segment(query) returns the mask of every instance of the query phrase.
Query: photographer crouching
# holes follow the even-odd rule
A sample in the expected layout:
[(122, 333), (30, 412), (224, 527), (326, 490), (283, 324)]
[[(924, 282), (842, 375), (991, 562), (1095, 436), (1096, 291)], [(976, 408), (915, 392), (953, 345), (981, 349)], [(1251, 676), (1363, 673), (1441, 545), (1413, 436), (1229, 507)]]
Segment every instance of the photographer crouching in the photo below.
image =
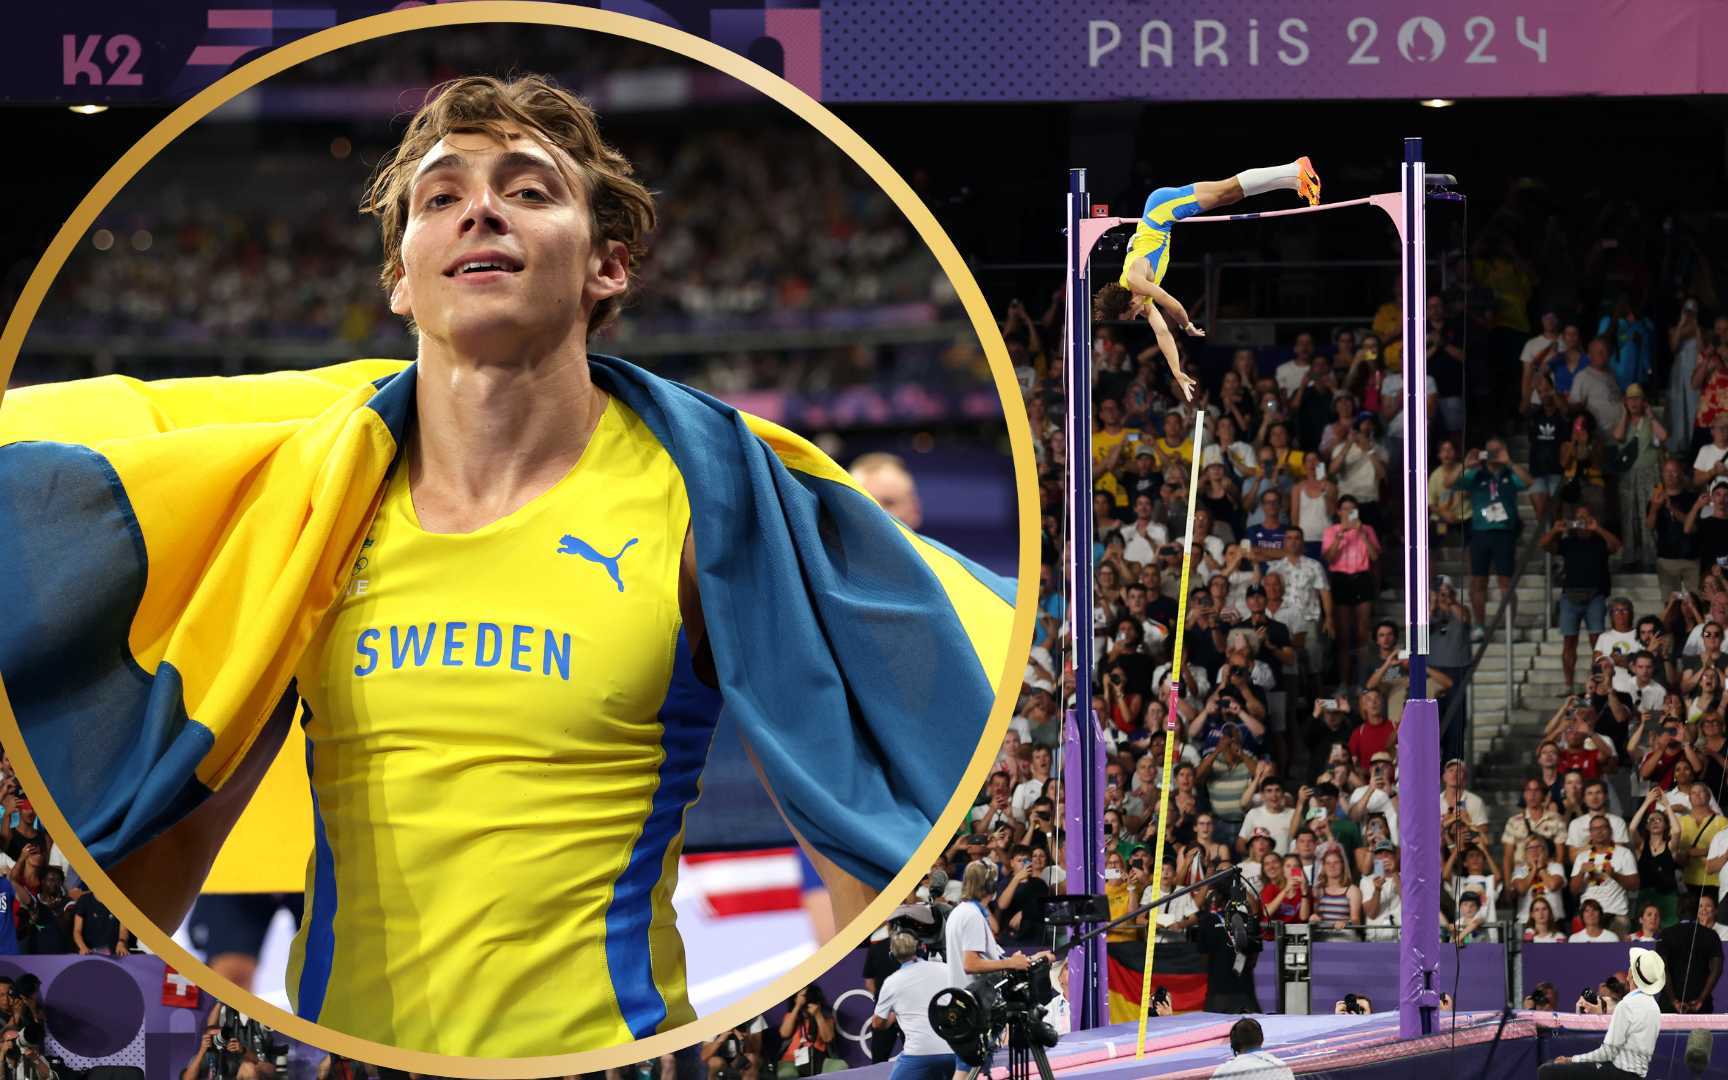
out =
[[(967, 865), (963, 878), (963, 902), (955, 908), (946, 921), (944, 938), (948, 988), (966, 988), (978, 975), (1001, 971), (1026, 971), (1038, 959), (1054, 960), (1054, 954), (1046, 952), (1030, 957), (1023, 953), (1005, 957), (995, 935), (987, 905), (993, 897), (997, 871), (995, 865), (987, 860), (978, 860)], [(972, 1048), (955, 1048), (955, 1080), (964, 1080), (972, 1069), (989, 1065), (985, 1060), (971, 1060)]]
[(871, 1022), (873, 1030), (898, 1024), (905, 1040), (903, 1051), (896, 1061), (890, 1080), (946, 1080), (957, 1069), (957, 1059), (951, 1047), (934, 1032), (929, 1021), (929, 1004), (936, 994), (950, 985), (947, 965), (918, 957), (918, 941), (911, 933), (895, 932), (890, 939), (890, 953), (900, 967), (885, 979), (878, 994)]
[(265, 1080), (287, 1074), (287, 1042), (277, 1040), (273, 1031), (229, 1006), (217, 1002), (207, 1018), (199, 1053), (195, 1054), (183, 1071), (181, 1080)]
[(767, 1027), (765, 1020), (759, 1016), (754, 1021), (722, 1032), (715, 1038), (701, 1047), (699, 1056), (704, 1063), (710, 1080), (757, 1080), (761, 1073), (761, 1034)]

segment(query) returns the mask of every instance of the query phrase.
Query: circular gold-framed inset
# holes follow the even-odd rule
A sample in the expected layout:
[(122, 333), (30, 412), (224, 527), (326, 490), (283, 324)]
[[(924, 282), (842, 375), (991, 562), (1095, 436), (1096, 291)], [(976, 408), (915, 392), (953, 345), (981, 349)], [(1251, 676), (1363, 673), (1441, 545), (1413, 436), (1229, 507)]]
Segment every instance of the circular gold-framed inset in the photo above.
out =
[(122, 155), (74, 209), (29, 277), (0, 335), (0, 403), (28, 331), (54, 278), (102, 210), (139, 171), (178, 136), (227, 101), (296, 64), (336, 49), (401, 32), (482, 23), (539, 24), (609, 34), (666, 49), (725, 73), (761, 93), (816, 129), (864, 171), (905, 215), (950, 281), (983, 347), (1006, 417), (1018, 500), (1019, 582), (1007, 660), (996, 682), (997, 694), (983, 738), (941, 818), (899, 874), (855, 921), (802, 962), (758, 991), (680, 1028), (617, 1047), (533, 1058), (485, 1059), (413, 1051), (373, 1042), (303, 1020), (220, 977), (143, 916), (90, 857), (58, 809), (29, 756), (19, 726), (0, 685), (0, 741), (13, 750), (13, 766), (39, 798), (34, 805), (79, 874), (99, 891), (105, 903), (159, 956), (224, 1001), (289, 1037), (365, 1062), (421, 1074), (486, 1078), (528, 1078), (585, 1073), (646, 1060), (704, 1040), (759, 1015), (831, 967), (899, 904), (943, 850), (987, 776), (1012, 714), (1032, 637), (1036, 605), (1038, 542), (1037, 487), (1031, 440), (1012, 364), (980, 289), (946, 232), (893, 167), (836, 116), (793, 85), (719, 45), (651, 21), (593, 9), (519, 0), (471, 0), (380, 14), (334, 27), (277, 48), (234, 71), (182, 104)]

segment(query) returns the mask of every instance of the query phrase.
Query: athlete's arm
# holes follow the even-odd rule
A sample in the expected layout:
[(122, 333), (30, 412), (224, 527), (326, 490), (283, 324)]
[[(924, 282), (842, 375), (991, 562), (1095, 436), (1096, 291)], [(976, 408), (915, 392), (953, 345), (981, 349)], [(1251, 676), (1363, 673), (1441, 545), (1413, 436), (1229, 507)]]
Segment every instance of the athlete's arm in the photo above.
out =
[(1194, 324), (1186, 309), (1177, 298), (1159, 286), (1153, 286), (1154, 291), (1152, 298), (1164, 311), (1170, 315), (1176, 327), (1191, 336), (1205, 337), (1204, 331)]
[(1174, 318), (1176, 327), (1193, 336), (1204, 336), (1203, 331), (1194, 325), (1185, 308), (1180, 301), (1155, 281), (1145, 259), (1138, 259), (1128, 269), (1129, 289), (1137, 296), (1146, 298)]
[[(772, 790), (758, 759), (746, 739), (743, 744), (757, 774), (788, 827), (818, 872), (830, 896), (832, 924), (826, 927), (827, 936), (850, 923), (876, 897), (877, 892), (849, 874), (814, 849), (786, 818), (777, 796)], [(693, 530), (687, 533), (681, 560), (679, 591), (680, 604), (685, 630), (698, 676), (710, 686), (717, 685), (713, 656), (706, 634), (697, 581)]]
[(697, 565), (694, 544), (694, 531), (691, 527), (687, 532), (681, 556), (678, 593), (683, 625), (697, 676), (708, 687), (717, 687), (718, 683), (712, 651), (707, 637), (697, 581)]
[(178, 823), (149, 841), (108, 870), (116, 886), (160, 929), (182, 925), (227, 838), (280, 749), (295, 715), (297, 700), (288, 693), (268, 721), (230, 780)]
[[(846, 926), (876, 897), (877, 891), (850, 875), (815, 849), (786, 818), (753, 750), (745, 739), (745, 749), (759, 777), (789, 829), (813, 864), (829, 893), (832, 923), (828, 928), (829, 937), (835, 929)], [(692, 530), (687, 535), (682, 557), (679, 590), (683, 621), (698, 676), (711, 686), (717, 684), (712, 651), (706, 635), (696, 576), (696, 557)]]
[[(1192, 401), (1196, 381), (1182, 371), (1177, 346), (1166, 322), (1155, 304), (1145, 304), (1143, 312), (1156, 337), (1159, 347), (1167, 362), (1173, 379), (1185, 400)], [(1131, 273), (1131, 279), (1137, 276)], [(1154, 290), (1158, 286), (1150, 285)]]
[(747, 754), (764, 786), (793, 836), (816, 869), (829, 895), (832, 914), (832, 924), (829, 928), (829, 936), (850, 924), (878, 896), (878, 891), (848, 873), (816, 850), (786, 817), (778, 798), (769, 786), (764, 772), (749, 742), (741, 736)]

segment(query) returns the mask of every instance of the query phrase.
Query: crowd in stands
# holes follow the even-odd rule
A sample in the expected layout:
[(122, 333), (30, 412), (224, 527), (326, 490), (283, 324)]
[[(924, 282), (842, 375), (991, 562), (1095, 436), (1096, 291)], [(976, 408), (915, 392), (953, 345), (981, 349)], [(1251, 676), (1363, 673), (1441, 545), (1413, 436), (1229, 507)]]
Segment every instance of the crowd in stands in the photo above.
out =
[(292, 66), (272, 78), (269, 85), (430, 87), (453, 77), (496, 70), (504, 57), (512, 70), (549, 74), (574, 87), (599, 75), (685, 66), (661, 48), (609, 35), (543, 26), (484, 24), (469, 26), (452, 26), (392, 35), (388, 41), (327, 52)]
[(68, 954), (122, 956), (137, 948), (136, 938), (72, 871), (63, 853), (49, 836), (15, 773), (9, 756), (0, 748), (0, 955), (39, 954)]
[[(1118, 914), (1141, 902), (1156, 871), (1168, 891), (1240, 862), (1272, 919), (1313, 921), (1342, 936), (1395, 936), (1399, 910), (1395, 760), (1396, 722), (1410, 677), (1398, 627), (1376, 617), (1385, 574), (1401, 567), (1398, 463), (1404, 424), (1401, 327), (1397, 305), (1388, 303), (1366, 325), (1298, 336), (1279, 355), (1245, 348), (1186, 365), (1202, 384), (1194, 403), (1180, 400), (1143, 325), (1100, 323), (1094, 334), (1093, 634), (1097, 663), (1091, 702), (1114, 749), (1106, 773), (1107, 892)], [(1044, 529), (1038, 627), (1020, 705), (985, 796), (942, 868), (953, 878), (968, 859), (987, 857), (1002, 866), (995, 915), (1003, 938), (1030, 943), (1041, 938), (1034, 899), (1063, 885), (1062, 780), (1052, 776), (1053, 750), (1061, 745), (1061, 667), (1067, 656), (1062, 410), (1059, 295), (1038, 320), (1020, 301), (1008, 305), (1002, 328), (1028, 396), (1040, 475)], [(1430, 305), (1428, 412), (1436, 436), (1461, 434), (1464, 366), (1443, 300)], [(1436, 594), (1436, 637), (1452, 647), (1434, 658), (1430, 686), (1444, 692), (1467, 663), (1471, 612), (1448, 582)], [(1159, 773), (1166, 737), (1176, 741), (1163, 867), (1151, 866), (1158, 835)], [(1165, 736), (1173, 635), (1186, 634), (1176, 729)], [(1189, 504), (1196, 504), (1186, 626), (1176, 626)], [(1158, 913), (1158, 932), (1180, 936), (1199, 909), (1189, 898)], [(1189, 491), (1193, 424), (1206, 424), (1198, 490)]]
[[(883, 351), (856, 343), (874, 324), (922, 324), (959, 317), (956, 297), (932, 255), (888, 196), (834, 146), (813, 130), (772, 119), (748, 128), (664, 129), (631, 125), (623, 117), (608, 131), (657, 194), (660, 222), (624, 320), (600, 346), (628, 353), (631, 338), (785, 329), (854, 331), (840, 343), (794, 350), (744, 349), (716, 355), (712, 344), (654, 361), (657, 369), (722, 392), (741, 388), (807, 390), (913, 379), (933, 390), (978, 384), (983, 357), (975, 346), (958, 355), (944, 345)], [(333, 183), (321, 149), (309, 157), (278, 153), (261, 165), (258, 191), (211, 191), (209, 168), (145, 185), (117, 199), (68, 261), (32, 327), (33, 337), (121, 343), (139, 338), (242, 348), (254, 340), (331, 346), (335, 355), (412, 355), (414, 344), (377, 283), (380, 248), (376, 223), (356, 210), (362, 173), (353, 170), (353, 192)], [(353, 157), (370, 163), (382, 153), (383, 144), (355, 148)]]

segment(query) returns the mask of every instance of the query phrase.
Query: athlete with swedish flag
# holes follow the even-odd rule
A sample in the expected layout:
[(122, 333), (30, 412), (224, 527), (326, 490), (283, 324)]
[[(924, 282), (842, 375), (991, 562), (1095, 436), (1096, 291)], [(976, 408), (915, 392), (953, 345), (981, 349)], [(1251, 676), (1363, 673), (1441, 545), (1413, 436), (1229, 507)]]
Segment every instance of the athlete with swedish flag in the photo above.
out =
[(1160, 348), (1185, 399), (1192, 401), (1195, 380), (1181, 370), (1178, 351), (1165, 314), (1189, 336), (1204, 337), (1204, 332), (1193, 323), (1183, 305), (1161, 285), (1171, 259), (1173, 225), (1177, 221), (1273, 190), (1294, 190), (1312, 206), (1320, 203), (1320, 180), (1306, 155), (1284, 165), (1249, 169), (1226, 180), (1197, 182), (1178, 188), (1160, 188), (1150, 193), (1124, 258), (1123, 271), (1118, 281), (1101, 289), (1094, 302), (1095, 318), (1102, 320), (1134, 318), (1143, 313), (1153, 329)]
[(799, 436), (587, 347), (627, 294), (655, 217), (653, 200), (581, 101), (541, 78), (470, 78), (440, 87), (381, 166), (364, 207), (380, 218), (391, 308), (415, 326), (419, 357), (258, 376), (141, 382), (113, 377), (15, 391), (0, 410), (1, 677), (49, 793), (92, 855), (159, 927), (178, 926), (296, 714), (305, 729), (315, 842), (288, 984), (297, 1013), (345, 1033), (413, 1050), (486, 1058), (597, 1050), (692, 1020), (672, 902), (683, 832), (722, 706), (736, 723), (775, 800), (825, 880), (842, 926), (898, 872), (947, 806), (980, 740), (1009, 651), (1013, 586), (893, 520), (835, 463)]

